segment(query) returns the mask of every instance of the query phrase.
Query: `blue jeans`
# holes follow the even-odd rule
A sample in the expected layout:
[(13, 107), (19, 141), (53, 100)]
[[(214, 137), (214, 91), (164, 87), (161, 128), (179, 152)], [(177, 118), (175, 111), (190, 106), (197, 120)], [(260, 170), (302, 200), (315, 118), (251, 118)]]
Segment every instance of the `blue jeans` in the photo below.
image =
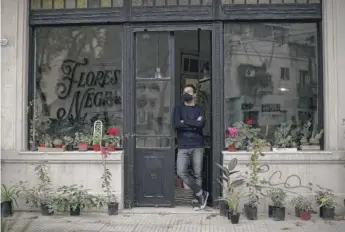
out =
[[(193, 190), (194, 194), (195, 194), (199, 193), (202, 189), (202, 176), (203, 160), (204, 148), (192, 148), (188, 149), (178, 149), (177, 160), (177, 173), (184, 183), (186, 184)], [(192, 164), (193, 172), (194, 172), (194, 176), (190, 176), (188, 172), (188, 167), (189, 169), (190, 164)]]

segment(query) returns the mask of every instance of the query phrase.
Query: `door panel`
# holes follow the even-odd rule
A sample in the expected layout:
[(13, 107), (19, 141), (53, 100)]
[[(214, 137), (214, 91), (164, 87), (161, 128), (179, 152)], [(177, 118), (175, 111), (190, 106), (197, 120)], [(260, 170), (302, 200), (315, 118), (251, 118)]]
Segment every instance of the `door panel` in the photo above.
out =
[(174, 105), (174, 93), (173, 89), (174, 83), (173, 58), (173, 35), (169, 32), (142, 32), (135, 35), (136, 46), (135, 49), (136, 68), (135, 75), (135, 95), (136, 103), (134, 107), (135, 117), (134, 139), (135, 149), (134, 159), (135, 181), (135, 199), (136, 206), (174, 206), (174, 151), (175, 147), (174, 140), (174, 132), (172, 122), (172, 113)]

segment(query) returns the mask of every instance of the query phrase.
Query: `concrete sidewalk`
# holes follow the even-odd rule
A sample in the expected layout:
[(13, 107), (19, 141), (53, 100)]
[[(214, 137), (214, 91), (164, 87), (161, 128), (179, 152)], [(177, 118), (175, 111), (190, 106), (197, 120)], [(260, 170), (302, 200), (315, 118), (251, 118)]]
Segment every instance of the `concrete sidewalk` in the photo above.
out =
[[(212, 210), (208, 212), (196, 213), (153, 213), (149, 214), (124, 212), (117, 216), (111, 216), (101, 213), (85, 213), (78, 217), (72, 217), (67, 214), (58, 214), (54, 216), (43, 216), (39, 213), (23, 213), (17, 212), (13, 217), (4, 219), (9, 226), (12, 222), (14, 230), (4, 230), (7, 232), (66, 232), (195, 232), (276, 232), (281, 231), (298, 232), (345, 232), (345, 221), (335, 221), (329, 222), (318, 219), (317, 215), (313, 215), (314, 219), (307, 222), (300, 221), (293, 217), (288, 216), (286, 221), (281, 222), (277, 222), (260, 215), (260, 220), (254, 221), (249, 221), (245, 219), (244, 215), (241, 215), (240, 224), (236, 225), (232, 225), (226, 218), (220, 216)], [(28, 229), (22, 230), (20, 229), (28, 225)]]

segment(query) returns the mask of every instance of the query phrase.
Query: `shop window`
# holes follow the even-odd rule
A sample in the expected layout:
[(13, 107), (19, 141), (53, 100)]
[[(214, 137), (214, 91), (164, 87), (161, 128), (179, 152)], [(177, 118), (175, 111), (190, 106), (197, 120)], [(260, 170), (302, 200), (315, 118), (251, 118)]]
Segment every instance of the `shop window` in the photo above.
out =
[(30, 81), (32, 95), (29, 110), (31, 109), (30, 118), (31, 131), (29, 136), (31, 143), (40, 144), (54, 139), (61, 140), (65, 137), (74, 137), (76, 132), (80, 132), (88, 136), (92, 136), (94, 122), (100, 119), (103, 123), (103, 130), (116, 127), (122, 134), (122, 123), (123, 119), (122, 106), (122, 26), (102, 26), (93, 26), (43, 27), (35, 29), (36, 53), (34, 79)]
[(67, 8), (65, 9), (82, 8), (90, 8), (111, 7), (123, 7), (123, 0), (31, 0), (31, 9), (62, 9)]
[(212, 0), (132, 0), (132, 6), (189, 6), (208, 5), (212, 5)]
[[(316, 51), (317, 25), (313, 23), (293, 24), (270, 24), (269, 28), (266, 23), (239, 24), (224, 24), (224, 130), (242, 121), (246, 124), (251, 124), (251, 128), (273, 145), (276, 143), (275, 132), (283, 123), (291, 125), (291, 134), (295, 146), (299, 145), (301, 140), (299, 127), (309, 121), (313, 124), (310, 128), (318, 128), (319, 117), (323, 114), (319, 112), (317, 98), (318, 94), (317, 59)], [(271, 29), (276, 32), (278, 28), (284, 28), (280, 34), (287, 38), (284, 43), (277, 39)], [(254, 33), (245, 33), (237, 28), (247, 28)], [(242, 149), (249, 145), (244, 142)], [(304, 56), (297, 56), (303, 51)]]
[(285, 4), (289, 4), (298, 3), (296, 4), (303, 3), (320, 3), (320, 0), (222, 0), (222, 3), (225, 4)]

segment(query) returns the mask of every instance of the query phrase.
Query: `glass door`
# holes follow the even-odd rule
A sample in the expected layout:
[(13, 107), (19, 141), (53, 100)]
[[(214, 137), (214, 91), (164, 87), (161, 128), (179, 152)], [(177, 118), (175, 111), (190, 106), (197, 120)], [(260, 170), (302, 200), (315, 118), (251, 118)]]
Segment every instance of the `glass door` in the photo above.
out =
[(134, 151), (135, 201), (135, 206), (163, 206), (170, 207), (174, 205), (174, 187), (175, 145), (175, 134), (172, 121), (172, 116), (174, 104), (174, 40), (172, 32), (135, 32), (135, 94), (135, 101), (134, 110), (135, 114), (134, 131), (134, 143), (135, 147)]

